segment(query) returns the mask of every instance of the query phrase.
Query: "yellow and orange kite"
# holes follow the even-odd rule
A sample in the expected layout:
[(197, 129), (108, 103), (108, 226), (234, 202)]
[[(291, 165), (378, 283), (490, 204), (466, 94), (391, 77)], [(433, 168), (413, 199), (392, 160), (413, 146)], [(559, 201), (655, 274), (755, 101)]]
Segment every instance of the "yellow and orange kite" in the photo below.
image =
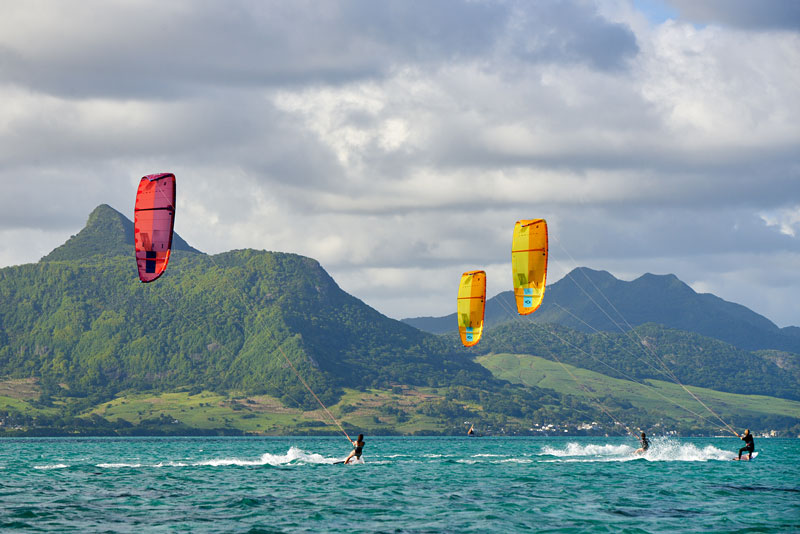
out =
[(458, 294), (457, 309), (458, 327), (462, 343), (467, 347), (475, 346), (480, 340), (483, 328), (486, 291), (486, 273), (481, 270), (462, 273)]
[(515, 298), (518, 312), (522, 315), (532, 314), (541, 304), (545, 291), (548, 251), (548, 243), (547, 224), (544, 219), (518, 220), (514, 228), (512, 243), (512, 267)]

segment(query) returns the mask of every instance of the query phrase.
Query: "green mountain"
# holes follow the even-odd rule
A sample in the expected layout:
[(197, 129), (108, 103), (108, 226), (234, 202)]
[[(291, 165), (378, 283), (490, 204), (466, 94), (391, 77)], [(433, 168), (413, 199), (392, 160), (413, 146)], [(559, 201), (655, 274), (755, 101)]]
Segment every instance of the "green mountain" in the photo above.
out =
[[(616, 380), (649, 380), (665, 378), (646, 365), (637, 342), (620, 333), (594, 334), (559, 325), (500, 324), (487, 332), (479, 347), (465, 350), (453, 335), (434, 335), (386, 317), (341, 289), (316, 260), (293, 254), (244, 249), (206, 256), (176, 236), (167, 274), (151, 284), (139, 283), (133, 258), (132, 222), (110, 207), (101, 205), (91, 214), (84, 229), (37, 263), (0, 269), (0, 424), (0, 431), (23, 433), (137, 433), (248, 432), (281, 434), (337, 431), (298, 378), (302, 377), (345, 426), (377, 433), (461, 433), (466, 420), (489, 432), (533, 432), (531, 424), (556, 423), (577, 432), (584, 421), (603, 421), (605, 416), (595, 400), (553, 379), (536, 384), (509, 378), (507, 369), (495, 367), (493, 355), (505, 353), (553, 358), (554, 353), (602, 382), (606, 376), (612, 392)], [(721, 414), (742, 414), (752, 400), (736, 393), (753, 393), (796, 399), (800, 365), (794, 352), (774, 349), (753, 353), (689, 332), (645, 324), (636, 331), (686, 384), (728, 391)], [(641, 392), (630, 399), (608, 397), (602, 402), (631, 425), (646, 427), (655, 423), (687, 433), (712, 432), (718, 428), (659, 409), (657, 402), (641, 402)], [(761, 410), (746, 412), (785, 430), (800, 422), (791, 400), (774, 399)], [(619, 429), (607, 423), (587, 433), (619, 433)]]
[[(100, 206), (91, 214), (85, 228), (38, 263), (0, 269), (0, 375), (11, 384), (35, 378), (42, 410), (62, 403), (61, 416), (76, 416), (120, 395), (183, 391), (237, 392), (248, 396), (268, 395), (282, 406), (312, 410), (320, 407), (298, 377), (306, 381), (325, 404), (338, 404), (346, 397), (345, 389), (393, 391), (444, 388), (442, 392), (420, 393), (417, 408), (438, 421), (454, 421), (468, 416), (495, 417), (500, 427), (506, 417), (543, 410), (567, 416), (560, 394), (537, 389), (512, 387), (443, 339), (386, 317), (341, 289), (315, 260), (294, 254), (239, 249), (216, 255), (201, 254), (177, 236), (167, 273), (154, 283), (141, 284), (136, 276), (131, 222), (108, 206)], [(28, 400), (16, 392), (8, 397), (8, 408), (35, 415), (17, 402)], [(466, 402), (481, 402), (481, 416), (464, 408)], [(403, 419), (400, 400), (390, 416)]]
[[(562, 279), (548, 287), (542, 307), (527, 319), (541, 324), (554, 323), (585, 332), (600, 330), (610, 332), (621, 332), (646, 323), (656, 323), (672, 329), (681, 330), (720, 340), (746, 350), (777, 350), (800, 353), (800, 328), (792, 327), (780, 328), (766, 318), (741, 305), (729, 302), (710, 294), (699, 294), (673, 275), (660, 275), (646, 274), (630, 282), (619, 280), (607, 272), (578, 267)], [(507, 291), (487, 300), (485, 322), (489, 327), (517, 320), (513, 292)], [(456, 318), (454, 313), (444, 317), (424, 317), (404, 319), (406, 323), (428, 332), (443, 333), (455, 330)]]
[(423, 385), (468, 384), (478, 385), (493, 380), (489, 371), (449, 350), (441, 339), (386, 317), (341, 290), (316, 260), (292, 254), (242, 250), (211, 256), (200, 253), (178, 236), (167, 274), (155, 283), (142, 284), (136, 279), (131, 222), (108, 206), (100, 206), (91, 214), (85, 228), (36, 264), (0, 269), (0, 297), (6, 305), (0, 310), (0, 374), (15, 377), (39, 376), (66, 383), (71, 391), (114, 393), (129, 388), (168, 388), (191, 385), (217, 389), (239, 389), (305, 399), (306, 392), (284, 360), (281, 350), (330, 401), (336, 398), (336, 388), (386, 386), (398, 382)]

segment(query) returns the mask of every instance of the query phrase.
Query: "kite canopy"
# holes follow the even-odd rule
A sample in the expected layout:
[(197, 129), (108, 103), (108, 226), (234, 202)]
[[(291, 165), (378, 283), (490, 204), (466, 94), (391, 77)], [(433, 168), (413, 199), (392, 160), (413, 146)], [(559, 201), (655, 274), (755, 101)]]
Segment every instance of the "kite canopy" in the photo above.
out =
[(176, 190), (176, 180), (174, 175), (170, 173), (147, 175), (141, 179), (137, 193), (134, 212), (135, 251), (140, 281), (147, 283), (157, 279), (167, 268), (171, 249), (175, 214)]
[(513, 280), (516, 304), (519, 314), (524, 315), (533, 313), (541, 304), (545, 290), (548, 250), (548, 242), (547, 225), (545, 219), (536, 219), (532, 220), (523, 220), (516, 222), (512, 242), (512, 264)]
[(475, 346), (481, 338), (483, 327), (486, 290), (486, 275), (483, 270), (462, 273), (458, 294), (457, 309), (458, 327), (462, 343), (467, 347)]

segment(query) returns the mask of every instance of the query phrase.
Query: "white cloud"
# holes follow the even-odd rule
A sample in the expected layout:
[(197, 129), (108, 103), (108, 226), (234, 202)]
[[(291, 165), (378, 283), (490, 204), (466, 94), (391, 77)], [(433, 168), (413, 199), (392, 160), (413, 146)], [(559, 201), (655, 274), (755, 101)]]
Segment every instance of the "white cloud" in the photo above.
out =
[[(781, 324), (800, 323), (797, 311), (786, 303), (800, 298), (800, 276), (785, 268), (783, 294), (770, 285), (775, 268), (797, 264), (800, 196), (800, 39), (798, 32), (743, 25), (697, 27), (688, 22), (685, 5), (678, 20), (654, 24), (628, 2), (447, 2), (428, 4), (343, 0), (335, 3), (261, 2), (83, 3), (78, 7), (40, 0), (13, 5), (0, 22), (0, 261), (6, 265), (36, 260), (80, 228), (93, 207), (105, 202), (128, 214), (139, 176), (167, 170), (178, 176), (177, 231), (193, 245), (210, 253), (246, 247), (302, 253), (318, 259), (342, 287), (393, 317), (449, 314), (461, 271), (486, 268), (491, 292), (503, 290), (511, 229), (516, 219), (544, 216), (551, 223), (553, 254), (549, 280), (556, 281), (573, 266), (584, 265), (633, 279), (645, 271), (668, 273), (764, 312)], [(746, 268), (735, 258), (744, 249), (760, 259)], [(737, 282), (752, 288), (745, 303)], [(61, 24), (67, 10), (72, 24)]]
[(800, 229), (800, 206), (795, 206), (797, 207), (778, 210), (771, 213), (763, 213), (760, 215), (763, 221), (769, 226), (779, 227), (778, 228), (782, 234), (793, 237), (797, 237), (797, 234)]

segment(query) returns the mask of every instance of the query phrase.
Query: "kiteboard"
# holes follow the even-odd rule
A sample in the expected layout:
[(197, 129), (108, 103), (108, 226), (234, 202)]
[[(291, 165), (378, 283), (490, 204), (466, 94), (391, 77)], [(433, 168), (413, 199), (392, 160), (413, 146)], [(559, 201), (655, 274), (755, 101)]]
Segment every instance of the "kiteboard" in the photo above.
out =
[[(746, 453), (743, 453), (741, 458), (735, 457), (731, 459), (734, 461), (749, 461), (747, 456)], [(753, 452), (752, 456), (750, 460), (754, 459), (758, 456), (759, 452)]]
[[(362, 456), (362, 458), (352, 460), (349, 464), (345, 465), (361, 464), (365, 463)], [(345, 460), (340, 460), (342, 461), (338, 461), (332, 462), (332, 464), (330, 465), (345, 464)]]

